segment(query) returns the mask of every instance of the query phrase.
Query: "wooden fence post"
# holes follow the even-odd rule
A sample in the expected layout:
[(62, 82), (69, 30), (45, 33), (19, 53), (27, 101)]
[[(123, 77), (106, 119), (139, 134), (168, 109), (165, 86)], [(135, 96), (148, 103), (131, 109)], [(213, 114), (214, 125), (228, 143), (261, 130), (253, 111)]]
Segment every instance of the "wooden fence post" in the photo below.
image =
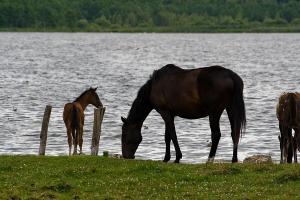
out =
[(94, 110), (94, 117), (93, 132), (91, 148), (91, 155), (98, 155), (100, 139), (101, 131), (101, 127), (105, 111), (105, 107), (101, 107), (103, 108), (95, 109)]
[(40, 136), (40, 140), (39, 155), (45, 155), (45, 152), (47, 140), (47, 135), (49, 122), (51, 113), (51, 109), (52, 109), (51, 105), (47, 105), (45, 109), (42, 125)]

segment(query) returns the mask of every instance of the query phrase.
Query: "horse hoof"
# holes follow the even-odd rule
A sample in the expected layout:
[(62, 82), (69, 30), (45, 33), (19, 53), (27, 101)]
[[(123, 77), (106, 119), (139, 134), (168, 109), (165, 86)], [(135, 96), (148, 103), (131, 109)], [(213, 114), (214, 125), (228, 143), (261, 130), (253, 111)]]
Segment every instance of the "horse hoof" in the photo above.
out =
[(210, 157), (212, 158), (208, 158), (207, 163), (206, 161), (207, 164), (215, 162), (214, 161), (214, 157)]
[(165, 157), (163, 161), (163, 162), (167, 162), (170, 161), (170, 157)]
[(177, 159), (173, 162), (175, 163), (179, 163), (180, 162), (179, 158), (177, 161)]

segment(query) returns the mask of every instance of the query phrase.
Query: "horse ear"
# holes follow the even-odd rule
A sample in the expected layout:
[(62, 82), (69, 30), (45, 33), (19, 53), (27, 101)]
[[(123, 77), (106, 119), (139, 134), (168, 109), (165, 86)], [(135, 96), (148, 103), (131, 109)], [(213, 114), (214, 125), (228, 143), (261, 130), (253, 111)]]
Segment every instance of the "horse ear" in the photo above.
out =
[(127, 119), (123, 117), (121, 117), (122, 122), (125, 124), (127, 123)]
[(98, 87), (95, 88), (91, 87), (90, 86), (90, 90), (95, 92), (96, 91)]

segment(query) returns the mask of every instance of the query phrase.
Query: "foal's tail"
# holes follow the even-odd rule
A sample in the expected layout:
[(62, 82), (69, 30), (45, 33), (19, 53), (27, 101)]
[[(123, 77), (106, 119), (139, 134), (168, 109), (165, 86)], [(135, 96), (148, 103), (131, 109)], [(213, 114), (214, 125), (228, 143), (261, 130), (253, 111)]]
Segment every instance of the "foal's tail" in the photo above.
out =
[(75, 105), (73, 104), (72, 110), (72, 114), (70, 115), (72, 115), (71, 122), (72, 129), (74, 130), (78, 128), (77, 114), (77, 110)]
[(235, 134), (235, 138), (239, 138), (240, 135), (245, 131), (246, 123), (246, 116), (245, 105), (243, 95), (243, 88), (244, 86), (243, 81), (240, 76), (233, 72), (231, 72), (231, 77), (234, 83), (234, 89), (232, 102), (230, 106), (230, 110), (232, 115), (232, 120), (233, 124), (232, 124)]

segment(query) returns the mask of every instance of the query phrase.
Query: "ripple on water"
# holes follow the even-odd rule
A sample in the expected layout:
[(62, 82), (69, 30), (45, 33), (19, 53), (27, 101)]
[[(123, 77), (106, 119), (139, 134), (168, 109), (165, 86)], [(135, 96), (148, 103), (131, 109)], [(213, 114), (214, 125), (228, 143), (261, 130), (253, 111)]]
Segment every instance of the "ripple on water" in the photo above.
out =
[[(300, 36), (296, 34), (158, 34), (54, 33), (0, 33), (0, 87), (1, 91), (0, 98), (1, 109), (0, 116), (0, 127), (2, 132), (0, 140), (0, 154), (37, 154), (39, 146), (39, 135), (45, 105), (49, 104), (53, 105), (49, 129), (47, 155), (66, 155), (68, 151), (66, 132), (62, 118), (62, 110), (65, 103), (72, 101), (87, 88), (91, 86), (98, 86), (98, 93), (102, 101), (107, 108), (102, 127), (102, 134), (100, 144), (100, 156), (103, 150), (107, 150), (113, 153), (121, 153), (121, 144), (120, 140), (121, 128), (120, 116), (126, 116), (139, 88), (149, 77), (153, 70), (169, 63), (174, 63), (183, 67), (190, 68), (214, 65), (222, 65), (235, 71), (243, 78), (245, 87), (244, 91), (248, 123), (246, 132), (240, 141), (239, 152), (240, 161), (247, 156), (259, 153), (271, 154), (275, 158), (279, 158), (278, 128), (275, 111), (278, 96), (284, 91), (300, 90), (299, 67), (300, 55)], [(183, 153), (183, 162), (205, 162), (209, 152), (210, 132), (208, 118), (194, 120), (176, 119), (176, 123), (179, 143)], [(136, 153), (137, 158), (146, 159), (163, 160), (165, 148), (164, 139), (164, 125), (160, 117), (156, 112), (152, 112), (143, 124), (149, 128), (143, 130), (143, 141)], [(227, 115), (225, 111), (221, 119), (221, 127), (222, 135), (217, 152), (217, 159), (231, 160), (232, 154), (232, 143)], [(93, 122), (93, 108), (89, 106), (85, 113), (84, 152), (89, 153)], [(174, 149), (171, 145), (172, 159), (176, 158)]]

